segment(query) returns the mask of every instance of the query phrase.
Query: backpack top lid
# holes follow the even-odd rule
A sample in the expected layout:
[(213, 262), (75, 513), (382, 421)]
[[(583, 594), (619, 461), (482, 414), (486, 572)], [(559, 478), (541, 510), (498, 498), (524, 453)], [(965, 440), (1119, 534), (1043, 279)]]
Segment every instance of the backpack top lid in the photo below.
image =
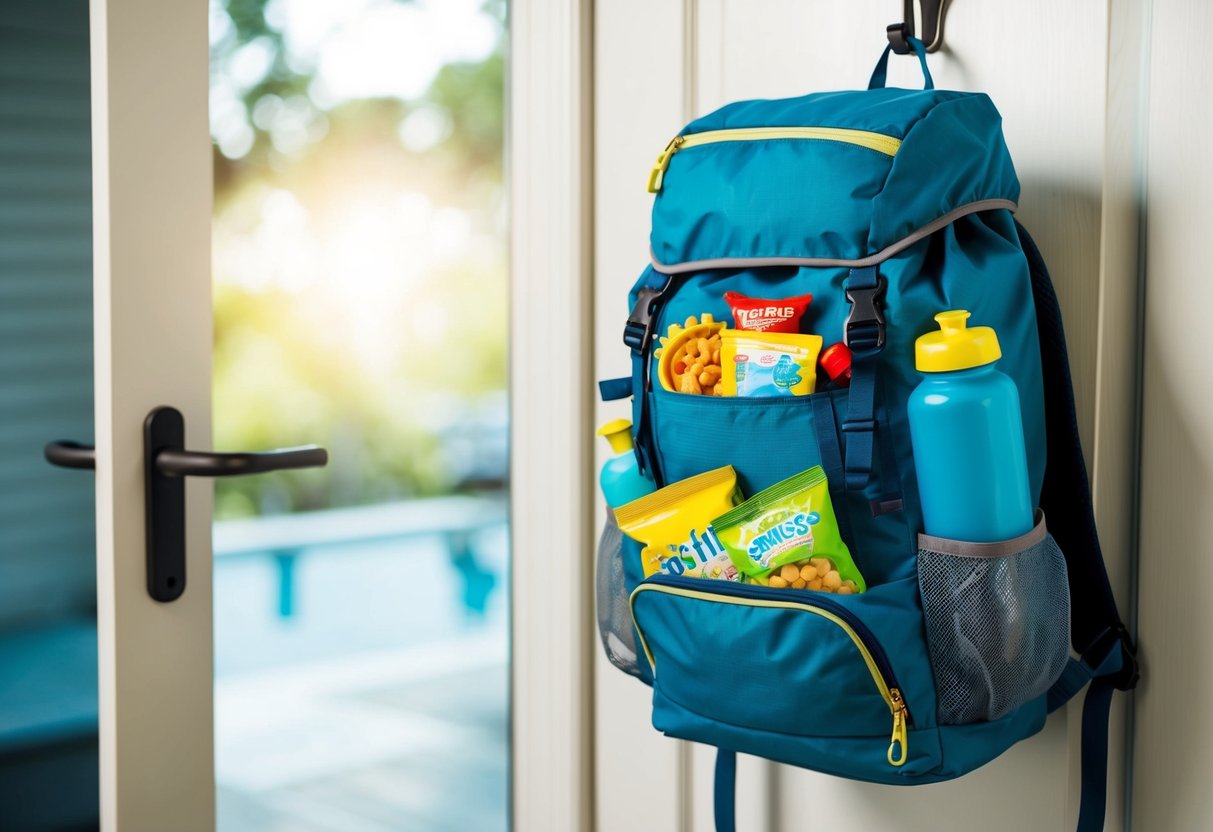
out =
[(654, 266), (659, 272), (674, 273), (713, 268), (745, 268), (775, 265), (860, 267), (879, 263), (966, 213), (1001, 208), (1014, 210), (1020, 188), (1002, 133), (1000, 115), (986, 94), (936, 90), (876, 89), (812, 94), (796, 98), (735, 102), (690, 123), (659, 158), (651, 183), (658, 194), (654, 204), (651, 249)]

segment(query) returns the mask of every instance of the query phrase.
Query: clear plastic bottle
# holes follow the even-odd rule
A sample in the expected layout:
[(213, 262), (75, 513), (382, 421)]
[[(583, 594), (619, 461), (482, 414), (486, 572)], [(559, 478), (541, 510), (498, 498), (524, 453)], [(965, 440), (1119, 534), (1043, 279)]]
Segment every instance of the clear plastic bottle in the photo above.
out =
[(955, 309), (934, 316), (942, 329), (922, 336), (916, 341), (916, 368), (925, 376), (908, 401), (908, 415), (925, 529), (929, 535), (973, 542), (993, 542), (1015, 538), (1033, 529), (1034, 521), (1019, 396), (1015, 382), (993, 366), (1002, 354), (995, 331), (988, 327), (966, 327), (970, 312)]

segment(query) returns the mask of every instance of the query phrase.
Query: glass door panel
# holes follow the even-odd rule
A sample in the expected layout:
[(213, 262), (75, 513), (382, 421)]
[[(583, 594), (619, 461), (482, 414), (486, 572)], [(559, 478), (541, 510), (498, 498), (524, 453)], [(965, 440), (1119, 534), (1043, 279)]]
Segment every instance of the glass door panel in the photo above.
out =
[(216, 765), (220, 830), (489, 830), (507, 827), (508, 703), (507, 401), (506, 397), (507, 277), (502, 167), (504, 6), (479, 0), (363, 0), (335, 5), (278, 0), (263, 4), (212, 3), (211, 118), (215, 152), (214, 285), (215, 317), (214, 446), (237, 448), (316, 442), (330, 449), (331, 463), (321, 470), (216, 482), (214, 541)]

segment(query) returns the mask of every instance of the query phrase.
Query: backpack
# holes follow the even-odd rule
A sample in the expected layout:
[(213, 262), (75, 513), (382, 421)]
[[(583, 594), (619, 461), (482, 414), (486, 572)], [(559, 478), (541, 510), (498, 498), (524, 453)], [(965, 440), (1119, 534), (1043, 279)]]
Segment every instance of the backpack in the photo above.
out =
[[(600, 541), (596, 579), (601, 640), (612, 663), (653, 687), (653, 726), (669, 736), (717, 746), (716, 829), (732, 830), (735, 753), (742, 752), (847, 778), (903, 786), (961, 777), (1042, 728), (1047, 716), (1089, 683), (1083, 714), (1081, 830), (1102, 829), (1106, 789), (1107, 725), (1112, 690), (1130, 690), (1138, 680), (1135, 650), (1116, 608), (1100, 550), (1078, 430), (1060, 311), (1042, 256), (1013, 215), (1020, 190), (995, 107), (985, 94), (934, 89), (921, 41), (911, 40), (927, 82), (922, 91), (885, 88), (887, 48), (865, 90), (733, 103), (688, 124), (661, 154), (648, 182), (654, 194), (650, 262), (631, 290), (623, 341), (631, 352), (632, 376), (599, 383), (604, 400), (630, 398), (637, 466), (660, 486), (730, 464), (746, 497), (817, 464), (824, 469), (843, 538), (867, 580), (867, 591), (847, 597), (661, 574), (641, 576), (641, 546), (609, 520)], [(914, 340), (934, 328), (933, 314), (946, 309), (969, 309), (974, 323), (994, 327), (1004, 350), (998, 366), (1019, 388), (1032, 496), (1041, 510), (1036, 529), (1019, 539), (982, 547), (924, 537), (905, 403), (921, 378), (914, 366)], [(729, 398), (670, 392), (654, 381), (657, 339), (692, 315), (732, 321), (726, 291), (767, 299), (812, 293), (806, 330), (847, 343), (853, 355), (849, 387), (781, 398)]]

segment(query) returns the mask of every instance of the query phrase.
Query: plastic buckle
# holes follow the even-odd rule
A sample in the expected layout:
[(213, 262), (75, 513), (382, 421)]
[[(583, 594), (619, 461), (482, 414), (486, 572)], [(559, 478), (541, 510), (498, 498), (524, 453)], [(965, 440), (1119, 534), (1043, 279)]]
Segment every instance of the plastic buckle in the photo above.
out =
[(652, 338), (655, 321), (653, 314), (654, 304), (664, 293), (666, 285), (659, 289), (644, 287), (638, 290), (637, 300), (625, 325), (623, 337), (624, 344), (634, 351), (643, 351)]
[[(886, 323), (881, 306), (888, 285), (884, 276), (877, 276), (877, 287), (865, 289), (848, 288), (845, 293), (846, 299), (853, 305), (844, 322), (843, 341), (849, 349), (882, 349), (885, 343), (886, 331)], [(870, 337), (866, 331), (874, 326), (876, 335), (875, 344), (870, 343)]]
[(912, 48), (907, 38), (913, 37), (912, 24), (905, 22), (892, 24), (886, 27), (886, 35), (894, 53), (901, 55), (911, 54)]
[[(1127, 692), (1135, 688), (1140, 678), (1140, 667), (1136, 657), (1136, 648), (1125, 626), (1119, 623), (1096, 638), (1092, 645), (1082, 652), (1082, 662), (1089, 667), (1096, 668), (1117, 648), (1121, 649), (1122, 667), (1116, 674), (1115, 689)], [(1087, 658), (1093, 656), (1092, 660)]]

